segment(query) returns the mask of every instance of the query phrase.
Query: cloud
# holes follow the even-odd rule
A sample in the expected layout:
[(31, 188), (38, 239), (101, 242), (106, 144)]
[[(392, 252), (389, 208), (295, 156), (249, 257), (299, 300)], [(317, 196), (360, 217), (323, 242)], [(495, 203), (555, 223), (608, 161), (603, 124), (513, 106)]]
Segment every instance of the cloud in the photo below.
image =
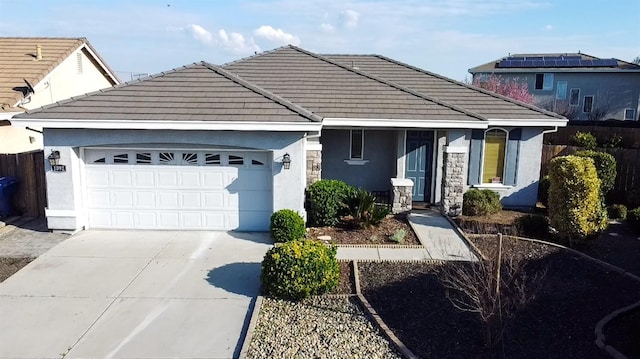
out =
[(286, 45), (286, 44), (299, 45), (301, 40), (296, 36), (285, 32), (281, 29), (275, 29), (271, 26), (267, 25), (264, 25), (253, 31), (256, 36), (264, 38), (268, 40)]
[(546, 25), (545, 27), (545, 30), (552, 30), (553, 28), (553, 26), (549, 24), (550, 25)]
[(329, 33), (333, 33), (335, 30), (334, 26), (328, 23), (322, 23), (320, 26), (321, 30), (324, 32)]
[(219, 29), (218, 34), (219, 40), (222, 46), (227, 50), (237, 54), (243, 54), (257, 51), (261, 51), (259, 47), (255, 44), (252, 38), (246, 39), (241, 33), (232, 32), (228, 34), (224, 29)]
[(346, 28), (350, 29), (354, 29), (358, 26), (358, 22), (360, 15), (359, 13), (353, 10), (346, 10), (340, 13), (340, 17), (341, 25)]
[(214, 43), (214, 39), (213, 34), (201, 26), (196, 24), (191, 24), (187, 26), (186, 30), (191, 34), (193, 38), (205, 45), (210, 45)]

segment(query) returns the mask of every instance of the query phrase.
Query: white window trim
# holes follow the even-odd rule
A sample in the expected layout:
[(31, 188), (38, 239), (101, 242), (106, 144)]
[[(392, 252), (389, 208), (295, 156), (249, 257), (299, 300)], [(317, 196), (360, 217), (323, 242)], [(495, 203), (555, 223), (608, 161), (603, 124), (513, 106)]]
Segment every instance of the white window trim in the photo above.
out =
[[(579, 106), (580, 102), (580, 95), (581, 89), (579, 88), (571, 88), (569, 94), (569, 105), (572, 106)], [(575, 104), (572, 104), (571, 101), (571, 93), (575, 90), (577, 90), (577, 100)]]
[[(595, 96), (593, 95), (585, 95), (583, 99), (582, 112), (583, 113), (592, 113), (595, 106)], [(591, 97), (591, 106), (589, 111), (588, 112), (586, 111), (585, 110), (586, 99), (587, 97)]]
[[(636, 113), (635, 109), (631, 108), (626, 108), (625, 110), (624, 108), (623, 119), (629, 121), (634, 121), (636, 118)], [(627, 118), (627, 112), (630, 111), (631, 111), (631, 118)]]
[(473, 188), (484, 189), (489, 189), (497, 191), (506, 191), (514, 188), (516, 186), (505, 185), (501, 183), (482, 183), (484, 184), (473, 185), (469, 186)]
[[(351, 129), (349, 132), (349, 160), (354, 161), (364, 161), (364, 157), (365, 137), (364, 135), (365, 133), (364, 129)], [(353, 140), (353, 131), (361, 131), (361, 145), (360, 152), (361, 156), (359, 157), (354, 157), (352, 156)]]
[[(481, 184), (472, 186), (475, 187), (484, 187), (482, 186), (491, 187), (512, 187), (504, 185), (504, 172), (506, 168), (507, 154), (507, 146), (509, 138), (509, 131), (503, 128), (497, 127), (492, 127), (484, 131), (484, 137), (482, 141), (482, 153), (480, 165), (480, 178)], [(486, 133), (492, 130), (500, 130), (506, 132), (505, 145), (505, 152), (503, 165), (502, 183), (483, 183), (484, 171), (484, 166), (486, 139)]]

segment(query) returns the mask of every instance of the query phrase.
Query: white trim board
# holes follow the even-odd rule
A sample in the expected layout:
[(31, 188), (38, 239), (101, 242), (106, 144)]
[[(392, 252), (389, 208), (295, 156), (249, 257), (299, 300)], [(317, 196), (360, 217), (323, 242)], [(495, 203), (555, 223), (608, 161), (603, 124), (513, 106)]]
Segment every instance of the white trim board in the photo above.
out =
[(370, 127), (407, 128), (422, 128), (426, 129), (441, 128), (451, 128), (486, 129), (489, 125), (488, 121), (477, 120), (469, 121), (456, 121), (434, 120), (397, 119), (353, 118), (324, 118), (322, 122), (323, 126), (328, 127)]
[(303, 123), (281, 122), (260, 122), (256, 121), (246, 122), (216, 121), (184, 121), (140, 120), (133, 121), (115, 120), (86, 120), (64, 119), (17, 119), (15, 118), (10, 121), (15, 125), (27, 127), (56, 128), (110, 129), (162, 129), (185, 130), (226, 130), (249, 131), (321, 131), (322, 123)]
[(502, 126), (525, 127), (565, 127), (569, 119), (542, 119), (538, 120), (530, 119), (489, 119), (488, 123), (490, 127), (491, 126)]

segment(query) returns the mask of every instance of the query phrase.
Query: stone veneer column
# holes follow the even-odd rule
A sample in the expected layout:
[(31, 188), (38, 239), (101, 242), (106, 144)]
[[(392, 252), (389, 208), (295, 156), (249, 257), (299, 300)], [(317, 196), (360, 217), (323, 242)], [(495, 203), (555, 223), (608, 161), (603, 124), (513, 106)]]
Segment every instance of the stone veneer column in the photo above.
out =
[(322, 151), (318, 150), (307, 150), (306, 153), (307, 161), (306, 166), (306, 170), (307, 186), (308, 186), (320, 180), (321, 178), (321, 155)]
[(442, 187), (441, 210), (443, 214), (450, 215), (457, 215), (461, 213), (465, 179), (464, 171), (466, 152), (461, 149), (445, 149), (443, 156), (443, 182)]
[(397, 178), (391, 178), (392, 190), (392, 213), (396, 214), (398, 213), (407, 212), (412, 210), (412, 195), (413, 181), (409, 179)]

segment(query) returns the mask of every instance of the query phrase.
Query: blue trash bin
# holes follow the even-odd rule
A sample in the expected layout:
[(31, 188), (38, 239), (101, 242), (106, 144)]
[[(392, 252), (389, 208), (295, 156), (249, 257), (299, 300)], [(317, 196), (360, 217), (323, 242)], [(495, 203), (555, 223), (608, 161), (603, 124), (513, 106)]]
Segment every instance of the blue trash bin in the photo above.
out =
[(13, 177), (0, 177), (0, 218), (8, 217), (14, 213), (12, 205), (12, 198), (13, 194), (17, 191), (17, 187), (18, 183), (17, 179)]

